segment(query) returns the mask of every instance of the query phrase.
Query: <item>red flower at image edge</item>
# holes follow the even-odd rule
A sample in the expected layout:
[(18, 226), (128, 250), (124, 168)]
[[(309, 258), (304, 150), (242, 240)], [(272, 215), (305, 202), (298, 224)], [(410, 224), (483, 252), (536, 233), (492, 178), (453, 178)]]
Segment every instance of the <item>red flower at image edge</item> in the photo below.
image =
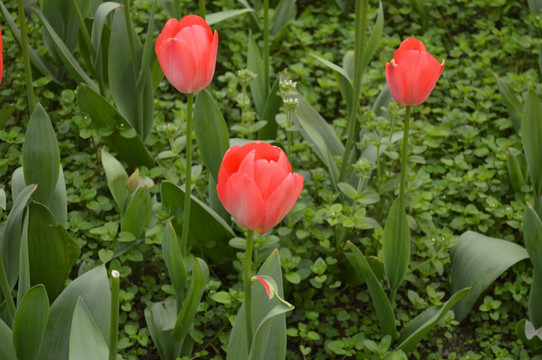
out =
[(302, 190), (304, 180), (302, 176), (293, 172), (285, 153), (279, 148), (264, 142), (257, 141), (241, 146), (232, 146), (225, 154), (218, 175), (217, 193), (226, 210), (232, 215), (241, 226), (261, 233), (265, 233), (278, 224), (294, 206)]
[(398, 103), (404, 105), (413, 106), (418, 105), (426, 101), (440, 76), (444, 67), (444, 59), (440, 62), (427, 52), (423, 43), (415, 38), (408, 38), (401, 43), (399, 48), (394, 52), (394, 57), (391, 61), (386, 63), (385, 70), (387, 83), (393, 99)]
[(203, 18), (195, 15), (188, 15), (180, 20), (174, 19), (169, 19), (159, 36), (155, 45), (155, 51), (164, 74), (170, 83), (179, 91), (186, 94), (201, 91), (209, 85), (213, 77), (216, 63), (218, 44), (218, 32), (213, 33)]

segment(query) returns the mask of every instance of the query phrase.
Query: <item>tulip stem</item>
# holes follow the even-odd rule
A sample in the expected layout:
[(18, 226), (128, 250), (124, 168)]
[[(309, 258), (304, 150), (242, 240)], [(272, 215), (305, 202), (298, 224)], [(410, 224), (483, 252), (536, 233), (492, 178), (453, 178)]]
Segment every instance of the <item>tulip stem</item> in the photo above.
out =
[(401, 166), (400, 189), (399, 199), (400, 203), (400, 208), (404, 210), (405, 208), (405, 200), (406, 177), (408, 162), (408, 147), (410, 120), (411, 110), (412, 106), (406, 106), (406, 114), (405, 119), (403, 140), (401, 156)]
[(355, 67), (353, 84), (354, 86), (354, 90), (352, 96), (352, 102), (349, 117), (348, 135), (344, 153), (339, 177), (339, 181), (343, 181), (347, 171), (346, 171), (350, 166), (350, 157), (354, 139), (354, 135), (356, 130), (357, 117), (361, 92), (362, 72), (362, 62), (366, 39), (367, 16), (368, 10), (368, 0), (356, 0), (356, 14), (355, 21), (356, 25), (355, 34), (355, 50), (354, 55)]
[(187, 247), (190, 216), (190, 208), (192, 177), (191, 173), (192, 163), (192, 134), (193, 100), (193, 92), (188, 94), (187, 109), (186, 141), (186, 183), (185, 187), (184, 210), (184, 218), (181, 242), (181, 251), (184, 257), (186, 255)]
[(265, 89), (267, 95), (269, 91), (269, 85), (270, 59), (269, 52), (270, 54), (269, 35), (269, 0), (264, 0), (264, 23), (263, 34), (264, 40), (263, 38), (264, 44), (264, 71)]
[(248, 353), (249, 353), (252, 345), (252, 304), (251, 281), (252, 272), (251, 270), (252, 266), (253, 244), (254, 230), (248, 230), (247, 232), (246, 253), (245, 257), (244, 278), (244, 296), (246, 328)]
[(111, 272), (112, 278), (111, 310), (110, 319), (110, 326), (109, 349), (109, 360), (116, 360), (117, 356), (118, 333), (119, 311), (119, 303), (120, 281), (120, 275), (118, 271), (114, 270)]
[(28, 41), (27, 32), (24, 9), (24, 0), (18, 0), (18, 14), (20, 26), (21, 40), (21, 47), (23, 56), (23, 60), (25, 68), (25, 72), (26, 88), (28, 100), (29, 110), (31, 114), (34, 111), (36, 104), (34, 96), (33, 87), (32, 74), (30, 61), (28, 49)]
[(12, 297), (8, 280), (4, 265), (3, 259), (0, 253), (0, 283), (4, 297), (8, 306), (9, 313), (9, 317), (7, 325), (11, 327), (11, 322), (15, 314), (16, 310), (14, 301)]
[(199, 6), (200, 18), (201, 16), (204, 20), (206, 17), (206, 9), (205, 0), (199, 0)]

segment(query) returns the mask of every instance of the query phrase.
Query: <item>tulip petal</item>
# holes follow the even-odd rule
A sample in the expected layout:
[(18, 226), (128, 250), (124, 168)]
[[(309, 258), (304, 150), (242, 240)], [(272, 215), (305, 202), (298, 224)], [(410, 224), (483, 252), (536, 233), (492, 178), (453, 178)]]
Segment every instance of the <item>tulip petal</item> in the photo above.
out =
[(266, 232), (279, 223), (290, 210), (292, 209), (301, 193), (303, 186), (303, 177), (296, 173), (290, 173), (268, 198), (265, 201), (266, 208), (265, 209), (265, 218), (262, 229), (260, 233)]
[(249, 179), (254, 179), (254, 174), (255, 160), (254, 162), (255, 154), (255, 150), (253, 150), (247, 154), (246, 155), (242, 160), (237, 171), (238, 173), (242, 173), (247, 175)]
[(206, 21), (202, 18), (196, 15), (188, 15), (184, 17), (179, 21), (179, 31), (183, 28), (189, 27), (198, 26), (202, 27), (205, 31), (206, 41), (206, 43), (211, 43), (213, 36), (212, 32), (209, 26)]
[(190, 93), (192, 83), (196, 69), (196, 65), (193, 57), (187, 49), (186, 44), (175, 38), (170, 38), (163, 42), (161, 47), (158, 50), (157, 55), (164, 74), (170, 83), (179, 91), (183, 93)]
[(261, 193), (264, 200), (266, 200), (268, 196), (274, 192), (275, 190), (291, 172), (286, 171), (281, 164), (274, 161), (269, 161), (262, 159), (255, 161), (254, 168), (254, 178), (255, 182), (259, 188)]
[(260, 228), (264, 218), (265, 210), (265, 206), (259, 190), (253, 180), (249, 178), (246, 174), (238, 173), (234, 173), (227, 181), (225, 185), (219, 184), (217, 191), (219, 197), (226, 210), (235, 218), (240, 225), (248, 229), (257, 230)]

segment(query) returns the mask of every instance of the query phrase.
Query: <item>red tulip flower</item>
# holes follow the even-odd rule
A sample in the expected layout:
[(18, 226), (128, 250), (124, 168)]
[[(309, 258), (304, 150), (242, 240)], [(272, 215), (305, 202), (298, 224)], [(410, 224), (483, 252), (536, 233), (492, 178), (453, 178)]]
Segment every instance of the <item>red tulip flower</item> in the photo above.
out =
[(261, 233), (265, 233), (278, 224), (293, 207), (303, 188), (303, 176), (293, 172), (286, 155), (281, 149), (264, 142), (250, 142), (243, 146), (232, 146), (225, 154), (218, 175), (217, 193), (226, 210), (234, 217), (241, 226)]
[(218, 44), (218, 32), (213, 33), (203, 18), (195, 15), (188, 15), (179, 21), (173, 18), (168, 21), (158, 37), (155, 46), (155, 51), (162, 69), (169, 82), (179, 91), (186, 94), (201, 91), (209, 85), (213, 77), (215, 68)]
[(393, 99), (398, 103), (404, 105), (413, 106), (418, 105), (426, 101), (440, 76), (444, 66), (444, 58), (441, 63), (430, 54), (426, 50), (423, 42), (411, 37), (402, 42), (399, 48), (395, 51), (393, 60), (387, 62), (385, 68), (387, 83)]

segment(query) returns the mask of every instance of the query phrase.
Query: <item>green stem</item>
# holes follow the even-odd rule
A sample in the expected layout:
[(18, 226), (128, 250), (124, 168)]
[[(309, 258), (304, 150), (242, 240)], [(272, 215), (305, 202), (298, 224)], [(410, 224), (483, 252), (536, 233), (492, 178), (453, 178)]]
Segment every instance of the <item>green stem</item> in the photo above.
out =
[(31, 114), (35, 108), (36, 104), (34, 96), (32, 76), (31, 67), (28, 49), (28, 41), (27, 32), (24, 9), (24, 0), (18, 0), (18, 14), (20, 26), (21, 38), (21, 45), (25, 70), (26, 88), (28, 100), (29, 110)]
[(249, 354), (252, 344), (252, 303), (251, 284), (252, 270), (251, 272), (252, 264), (253, 240), (254, 234), (254, 230), (248, 230), (247, 233), (246, 254), (245, 257), (244, 278), (245, 314), (247, 334), (247, 342), (248, 352)]
[(265, 89), (267, 95), (269, 91), (269, 82), (270, 62), (270, 58), (269, 51), (270, 53), (269, 44), (269, 0), (264, 0), (264, 25), (263, 34), (264, 40), (263, 38), (264, 44), (264, 71)]
[(368, 0), (357, 0), (356, 5), (356, 13), (355, 46), (354, 61), (355, 61), (354, 84), (354, 90), (352, 96), (352, 105), (350, 111), (349, 118), (348, 135), (342, 162), (342, 165), (339, 177), (339, 181), (343, 181), (347, 171), (346, 171), (350, 166), (350, 155), (353, 144), (356, 127), (360, 95), (361, 95), (362, 69), (362, 61), (366, 39), (367, 16), (368, 8)]
[(10, 317), (8, 326), (11, 326), (11, 322), (15, 314), (16, 310), (14, 301), (12, 297), (8, 280), (4, 265), (3, 259), (0, 253), (0, 283), (4, 297), (6, 300), (8, 307)]
[(408, 162), (408, 143), (410, 122), (411, 106), (406, 106), (406, 112), (404, 130), (402, 149), (401, 156), (401, 167), (400, 188), (400, 192), (399, 197), (400, 195), (400, 209), (405, 209), (405, 201), (406, 178)]
[(184, 211), (184, 218), (181, 242), (181, 249), (183, 256), (186, 255), (189, 229), (190, 215), (190, 200), (192, 177), (191, 173), (192, 163), (192, 134), (193, 100), (194, 94), (188, 94), (187, 109), (186, 148), (186, 183), (185, 188)]
[(204, 20), (206, 17), (206, 11), (205, 0), (199, 0), (199, 6), (200, 18), (201, 16)]
[(111, 272), (112, 278), (112, 284), (110, 324), (109, 351), (109, 360), (116, 360), (117, 356), (118, 329), (119, 317), (119, 303), (120, 281), (120, 275), (118, 271), (114, 270)]

